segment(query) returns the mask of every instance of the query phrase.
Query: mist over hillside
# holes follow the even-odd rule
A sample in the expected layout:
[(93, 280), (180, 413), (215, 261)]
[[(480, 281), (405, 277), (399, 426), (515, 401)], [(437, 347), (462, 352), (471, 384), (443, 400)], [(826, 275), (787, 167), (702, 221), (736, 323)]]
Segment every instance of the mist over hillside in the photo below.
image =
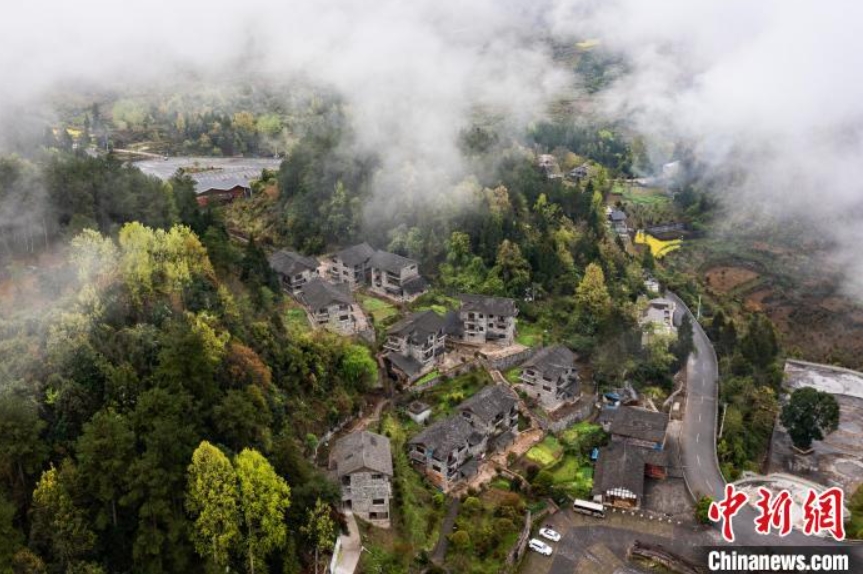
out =
[(3, 140), (18, 143), (45, 118), (51, 118), (50, 97), (70, 86), (132, 94), (195, 80), (215, 87), (274, 80), (288, 92), (301, 84), (341, 98), (350, 126), (350, 153), (374, 153), (382, 162), (373, 188), (379, 200), (369, 213), (382, 214), (391, 208), (388, 198), (406, 194), (457, 202), (452, 187), (470, 172), (458, 143), (460, 131), (474, 124), (478, 110), (494, 119), (494, 130), (518, 142), (530, 123), (548, 116), (549, 105), (562, 99), (584, 96), (584, 83), (551, 48), (595, 37), (604, 52), (622, 57), (627, 71), (591, 97), (594, 113), (609, 120), (624, 122), (646, 138), (651, 158), (660, 165), (677, 142), (690, 147), (708, 176), (724, 178), (719, 190), (731, 220), (746, 225), (769, 218), (801, 219), (813, 225), (834, 248), (834, 258), (846, 268), (848, 289), (858, 294), (863, 285), (863, 271), (853, 254), (861, 238), (858, 215), (863, 191), (860, 162), (863, 140), (860, 103), (863, 89), (850, 72), (860, 67), (863, 41), (855, 29), (863, 8), (849, 0), (825, 6), (811, 2), (728, 2), (713, 0), (695, 5), (680, 0), (632, 1), (549, 0), (541, 2), (389, 2), (366, 5), (341, 0), (276, 2), (189, 1), (178, 4), (162, 0), (128, 6), (96, 0), (71, 4), (42, 0), (14, 7), (0, 25), (0, 70), (6, 80), (0, 88), (0, 118), (4, 118)]

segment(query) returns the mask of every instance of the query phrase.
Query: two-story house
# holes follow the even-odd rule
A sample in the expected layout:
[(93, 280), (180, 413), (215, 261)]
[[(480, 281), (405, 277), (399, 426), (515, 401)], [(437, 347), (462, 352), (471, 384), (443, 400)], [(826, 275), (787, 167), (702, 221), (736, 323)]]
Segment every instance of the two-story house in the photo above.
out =
[(279, 277), (283, 289), (293, 295), (298, 295), (307, 282), (319, 275), (318, 271), (319, 263), (316, 259), (302, 255), (296, 252), (281, 249), (269, 257), (269, 264)]
[(368, 282), (369, 268), (369, 262), (375, 251), (368, 243), (364, 242), (357, 245), (340, 250), (330, 257), (327, 263), (329, 279), (335, 283), (345, 283), (353, 290)]
[(482, 344), (490, 342), (505, 346), (512, 345), (515, 337), (516, 319), (518, 312), (514, 299), (470, 294), (463, 294), (459, 296), (461, 304), (458, 314), (461, 338), (463, 342), (475, 344)]
[(392, 485), (393, 471), (390, 441), (387, 437), (366, 431), (351, 433), (335, 442), (330, 455), (329, 469), (334, 472), (341, 488), (342, 509), (351, 511), (360, 518), (378, 526), (390, 527), (390, 501), (392, 494)]
[(567, 402), (578, 399), (581, 395), (578, 372), (575, 363), (575, 356), (568, 348), (558, 345), (541, 349), (530, 359), (522, 365), (520, 376), (522, 387), (526, 394), (536, 399), (547, 410), (555, 410)]
[(672, 299), (660, 297), (650, 300), (639, 321), (643, 331), (642, 338), (642, 343), (645, 344), (649, 341), (651, 335), (657, 334), (674, 337), (677, 333), (677, 328), (675, 322), (675, 318), (677, 311), (677, 305)]
[(517, 395), (506, 385), (492, 385), (484, 388), (475, 395), (458, 406), (456, 413), (429, 426), (409, 441), (409, 458), (421, 468), (433, 483), (444, 490), (448, 490), (460, 480), (476, 473), (480, 461), (488, 451), (502, 449), (513, 442), (518, 432), (518, 422)]
[(385, 358), (398, 378), (410, 382), (430, 371), (439, 362), (445, 351), (446, 338), (445, 319), (433, 311), (429, 310), (422, 312), (415, 312), (390, 327), (387, 332), (387, 338), (384, 344)]
[(428, 290), (428, 283), (419, 273), (417, 261), (395, 254), (384, 251), (378, 250), (371, 257), (368, 264), (370, 271), (369, 288), (372, 292), (401, 301), (411, 301)]
[(317, 277), (306, 283), (299, 297), (300, 301), (304, 304), (311, 316), (315, 326), (325, 328), (344, 335), (351, 335), (357, 333), (358, 329), (356, 314), (361, 312), (356, 307), (349, 287), (346, 283), (338, 284), (332, 284)]

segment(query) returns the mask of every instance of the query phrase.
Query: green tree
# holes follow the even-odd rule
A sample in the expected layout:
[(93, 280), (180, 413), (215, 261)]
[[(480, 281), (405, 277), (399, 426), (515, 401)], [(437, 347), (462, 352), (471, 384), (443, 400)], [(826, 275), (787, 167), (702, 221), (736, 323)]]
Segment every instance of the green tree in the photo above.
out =
[(339, 372), (344, 381), (348, 383), (356, 390), (362, 391), (368, 388), (377, 378), (378, 373), (377, 364), (368, 348), (364, 346), (355, 344), (346, 345), (339, 364)]
[(240, 513), (238, 505), (239, 493), (236, 473), (230, 461), (222, 452), (207, 441), (203, 441), (193, 453), (192, 462), (188, 469), (188, 486), (185, 506), (194, 517), (194, 526), (192, 530), (192, 539), (197, 553), (211, 561), (216, 566), (223, 570), (229, 566), (231, 554), (237, 549), (240, 541)]
[(37, 473), (47, 456), (46, 447), (39, 436), (46, 424), (39, 418), (37, 405), (33, 402), (16, 396), (8, 392), (0, 395), (0, 475), (11, 488), (24, 488), (27, 482), (27, 477)]
[(88, 423), (83, 426), (83, 431), (76, 444), (78, 467), (84, 488), (100, 502), (107, 511), (100, 511), (96, 524), (101, 528), (109, 520), (114, 527), (118, 525), (117, 503), (125, 489), (125, 477), (129, 462), (133, 458), (135, 442), (135, 437), (127, 418), (109, 409), (98, 412)]
[(592, 263), (587, 266), (584, 276), (578, 286), (575, 295), (576, 303), (581, 311), (598, 323), (602, 321), (607, 317), (611, 307), (611, 299), (606, 285), (604, 273), (601, 267), (597, 263)]
[(791, 394), (790, 401), (783, 407), (780, 420), (787, 429), (794, 445), (803, 450), (810, 448), (813, 440), (822, 440), (825, 435), (837, 429), (839, 420), (839, 406), (835, 397), (828, 393), (809, 387), (797, 389)]
[(88, 555), (95, 548), (96, 536), (90, 528), (86, 513), (76, 503), (72, 494), (76, 477), (75, 467), (66, 462), (60, 471), (53, 467), (43, 473), (33, 493), (32, 524), (31, 538), (46, 546), (56, 560), (58, 565), (65, 569), (78, 560)]
[(250, 574), (260, 571), (265, 571), (265, 560), (272, 551), (284, 548), (287, 534), (284, 516), (290, 504), (290, 488), (284, 480), (276, 474), (269, 462), (257, 451), (245, 449), (236, 458), (235, 463), (239, 484), (241, 513), (244, 529), (243, 533), (246, 551), (246, 559)]
[(701, 524), (710, 524), (709, 509), (713, 501), (712, 497), (706, 496), (701, 496), (697, 502), (694, 511), (696, 521)]
[(335, 524), (331, 515), (331, 510), (329, 506), (319, 498), (316, 501), (315, 506), (308, 511), (306, 524), (300, 527), (302, 534), (312, 543), (315, 553), (315, 573), (317, 573), (319, 566), (319, 554), (329, 552), (333, 549), (335, 542)]
[(5, 497), (4, 493), (0, 489), (0, 574), (8, 574), (12, 571), (6, 566), (12, 563), (12, 558), (22, 545), (24, 537), (20, 530), (14, 526), (14, 522), (16, 511), (15, 505)]
[(506, 293), (511, 296), (522, 297), (531, 280), (530, 265), (523, 255), (517, 243), (507, 240), (503, 240), (498, 247), (495, 265), (492, 269), (492, 273), (502, 281)]
[(779, 351), (779, 347), (774, 327), (770, 320), (763, 314), (755, 314), (748, 322), (746, 334), (741, 341), (740, 348), (745, 359), (757, 368), (764, 369), (774, 362)]

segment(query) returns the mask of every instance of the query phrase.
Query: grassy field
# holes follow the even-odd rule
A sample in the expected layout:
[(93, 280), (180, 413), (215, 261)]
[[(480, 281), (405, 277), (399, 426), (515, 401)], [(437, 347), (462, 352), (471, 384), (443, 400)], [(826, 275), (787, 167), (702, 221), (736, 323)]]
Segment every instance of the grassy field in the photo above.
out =
[(288, 329), (303, 332), (311, 329), (305, 311), (298, 307), (288, 307), (284, 313), (284, 321)]
[(520, 322), (517, 325), (517, 329), (516, 342), (523, 345), (532, 347), (542, 344), (543, 336), (543, 330), (539, 325)]
[(412, 384), (420, 385), (425, 383), (431, 380), (440, 375), (440, 372), (436, 369), (431, 370), (431, 371), (424, 375)]
[(520, 384), (521, 382), (519, 378), (521, 371), (520, 367), (515, 367), (504, 372), (503, 374), (507, 381), (513, 384)]
[(393, 303), (364, 294), (360, 294), (356, 296), (360, 305), (365, 312), (372, 317), (375, 323), (381, 323), (387, 319), (398, 314), (398, 310)]
[(555, 437), (548, 435), (539, 443), (530, 449), (525, 455), (527, 460), (537, 464), (543, 468), (550, 466), (560, 459), (563, 453), (563, 447)]
[(654, 188), (633, 187), (616, 184), (611, 193), (620, 195), (625, 202), (637, 205), (650, 206), (661, 205), (670, 203), (671, 199), (667, 193), (660, 189)]

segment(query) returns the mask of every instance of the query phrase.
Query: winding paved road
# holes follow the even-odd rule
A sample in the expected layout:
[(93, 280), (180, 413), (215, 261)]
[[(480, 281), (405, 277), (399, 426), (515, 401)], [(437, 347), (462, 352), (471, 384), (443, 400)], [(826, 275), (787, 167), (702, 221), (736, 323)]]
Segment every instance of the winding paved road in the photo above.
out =
[[(676, 302), (689, 316), (693, 324), (693, 339), (695, 351), (690, 357), (687, 367), (687, 390), (686, 407), (679, 439), (684, 475), (688, 487), (696, 498), (705, 495), (718, 499), (724, 498), (724, 487), (726, 483), (719, 469), (716, 454), (718, 384), (719, 380), (717, 359), (712, 344), (703, 329), (683, 302), (674, 294), (667, 292), (666, 296)], [(820, 545), (834, 545), (851, 546), (853, 554), (863, 560), (863, 546), (858, 543), (838, 543), (832, 540), (807, 536), (796, 530), (785, 537), (773, 535), (760, 535), (754, 531), (755, 510), (747, 506), (733, 519), (737, 545), (749, 546), (795, 545), (799, 546)]]

